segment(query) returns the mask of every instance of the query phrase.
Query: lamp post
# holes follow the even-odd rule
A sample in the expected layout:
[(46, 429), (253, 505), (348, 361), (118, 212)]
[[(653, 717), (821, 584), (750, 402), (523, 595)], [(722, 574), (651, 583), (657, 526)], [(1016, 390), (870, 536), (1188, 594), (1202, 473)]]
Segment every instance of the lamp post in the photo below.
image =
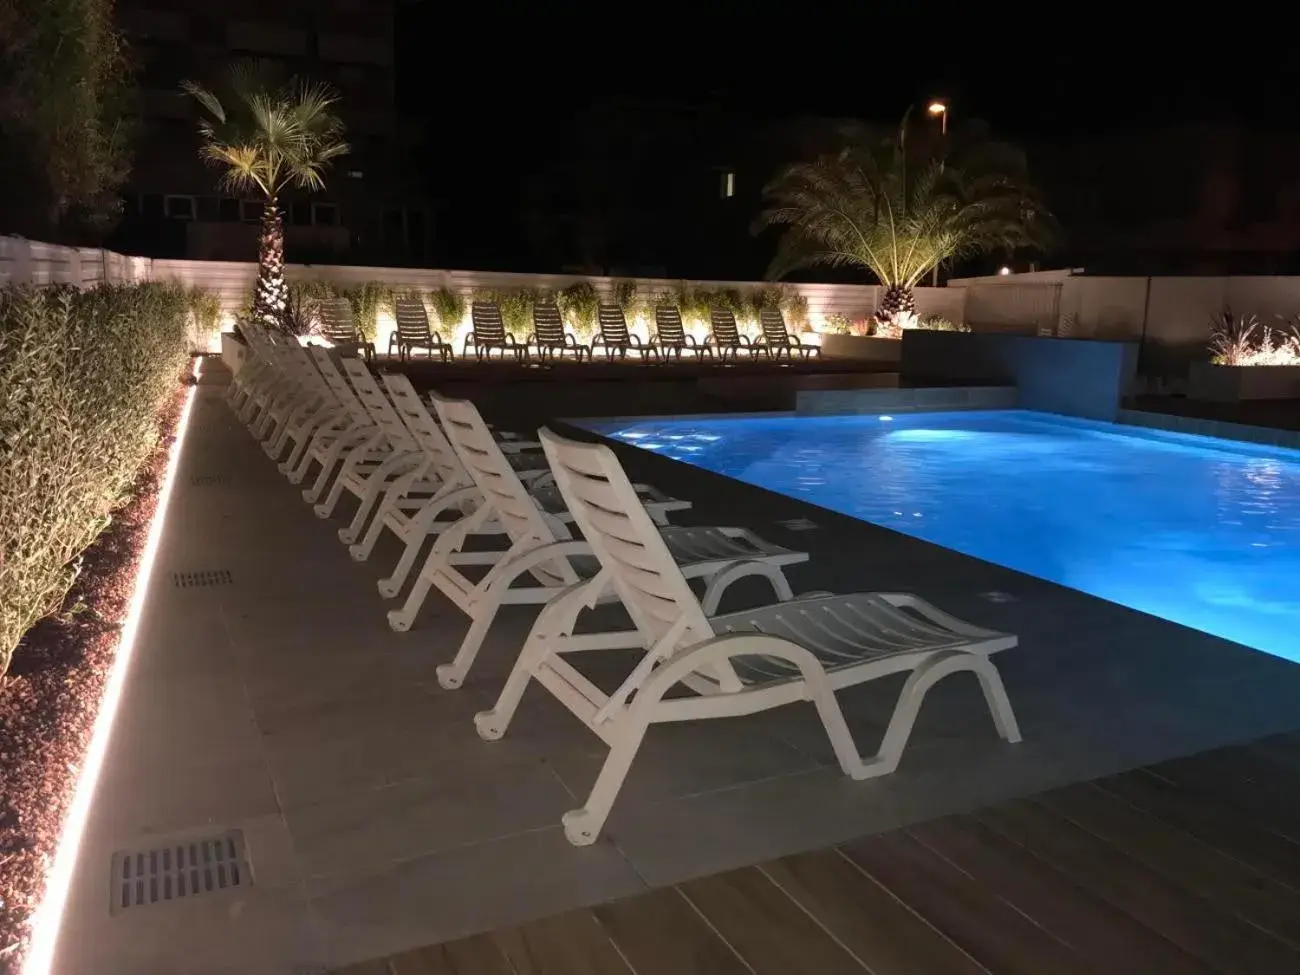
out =
[(930, 102), (927, 108), (927, 112), (932, 116), (937, 116), (940, 120), (941, 134), (946, 136), (948, 125), (948, 108), (945, 102), (936, 100)]
[[(948, 125), (948, 107), (945, 102), (937, 99), (931, 101), (927, 107), (928, 114), (933, 117), (937, 116), (940, 121), (941, 135), (946, 137)], [(932, 270), (932, 287), (938, 287), (938, 264)]]

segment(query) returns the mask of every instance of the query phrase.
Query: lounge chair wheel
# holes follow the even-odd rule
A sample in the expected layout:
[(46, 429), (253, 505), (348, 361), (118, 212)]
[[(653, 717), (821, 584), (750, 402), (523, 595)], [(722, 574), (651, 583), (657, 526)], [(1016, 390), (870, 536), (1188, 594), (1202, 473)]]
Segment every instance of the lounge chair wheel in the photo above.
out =
[(377, 588), (381, 596), (388, 598), (395, 598), (398, 594), (400, 590), (400, 586), (392, 579), (384, 578), (377, 583)]
[(323, 504), (317, 504), (313, 506), (313, 511), (319, 519), (326, 519), (330, 516), (330, 511), (329, 507)]
[(398, 610), (392, 610), (387, 613), (387, 618), (390, 629), (396, 632), (405, 632), (409, 631), (412, 621), (406, 614)]
[(350, 545), (354, 544), (357, 540), (355, 531), (348, 527), (338, 529), (338, 536), (341, 542)]
[(566, 836), (570, 843), (576, 846), (586, 846), (594, 843), (599, 830), (591, 823), (591, 816), (584, 808), (568, 812), (563, 815), (562, 820)]
[(453, 665), (441, 665), (436, 668), (436, 674), (438, 682), (444, 689), (453, 690), (459, 688), (463, 682), (463, 675), (458, 673)]
[(366, 560), (368, 555), (364, 546), (360, 544), (351, 544), (348, 549), (350, 557), (355, 561), (362, 562)]
[(474, 723), (478, 734), (484, 741), (493, 741), (500, 740), (504, 734), (504, 730), (498, 721), (495, 711), (484, 711), (477, 713), (474, 717)]

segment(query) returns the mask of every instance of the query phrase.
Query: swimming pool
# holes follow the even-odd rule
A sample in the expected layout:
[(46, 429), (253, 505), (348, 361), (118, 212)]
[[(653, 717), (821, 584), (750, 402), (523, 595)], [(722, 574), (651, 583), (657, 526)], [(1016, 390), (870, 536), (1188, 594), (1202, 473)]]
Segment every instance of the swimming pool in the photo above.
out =
[(1300, 661), (1300, 452), (1021, 411), (988, 411), (875, 416), (640, 419), (584, 423), (588, 429), (677, 460), (868, 521), (1295, 661)]

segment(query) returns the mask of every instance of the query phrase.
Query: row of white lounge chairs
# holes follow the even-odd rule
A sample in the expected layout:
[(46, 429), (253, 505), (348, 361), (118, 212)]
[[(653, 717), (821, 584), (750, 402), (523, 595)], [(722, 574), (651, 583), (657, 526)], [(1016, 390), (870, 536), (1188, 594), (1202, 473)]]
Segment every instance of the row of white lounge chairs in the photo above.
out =
[[(1016, 637), (963, 623), (910, 593), (792, 594), (784, 569), (809, 558), (740, 528), (674, 526), (669, 519), (691, 505), (629, 480), (615, 454), (605, 445), (575, 441), (543, 428), (536, 443), (490, 429), (472, 403), (433, 394), (430, 409), (402, 374), (374, 375), (360, 359), (321, 348), (306, 349), (246, 325), (252, 355), (228, 387), (228, 402), (292, 483), (309, 484), (302, 494), (322, 519), (332, 515), (345, 492), (357, 496), (359, 509), (338, 534), (356, 561), (370, 559), (383, 532), (392, 532), (406, 546), (393, 572), (378, 584), (383, 597), (407, 597), (387, 618), (393, 630), (407, 630), (433, 588), (463, 612), (470, 626), (455, 656), (436, 668), (438, 680), (447, 689), (463, 685), (501, 605), (530, 604), (540, 608), (494, 708), (474, 718), (483, 740), (504, 736), (527, 685), (536, 680), (611, 748), (585, 806), (564, 816), (565, 835), (577, 846), (598, 837), (645, 734), (653, 723), (742, 715), (805, 700), (815, 705), (843, 772), (859, 780), (895, 770), (927, 689), (947, 675), (967, 670), (976, 674), (999, 735), (1018, 742), (1018, 726), (991, 653), (1016, 645)], [(909, 674), (876, 755), (861, 757), (835, 696), (842, 688), (903, 671)], [(629, 674), (616, 691), (606, 695), (570, 661), (576, 653), (599, 649), (627, 650)], [(719, 614), (719, 600), (736, 579), (758, 576), (769, 581), (776, 599), (771, 605)], [(577, 630), (581, 614), (599, 603), (620, 602), (631, 623), (618, 630)]]
[[(533, 332), (521, 343), (506, 330), (496, 302), (475, 300), (471, 307), (472, 330), (465, 336), (461, 357), (491, 358), (492, 353), (521, 362), (544, 362), (566, 357), (589, 362), (598, 353), (607, 360), (626, 359), (628, 355), (655, 361), (680, 360), (683, 356), (722, 361), (762, 356), (775, 360), (811, 357), (820, 353), (818, 346), (806, 344), (790, 333), (779, 309), (763, 309), (760, 314), (761, 337), (755, 341), (740, 332), (733, 312), (719, 307), (710, 311), (711, 332), (702, 343), (685, 330), (679, 308), (662, 304), (655, 309), (656, 333), (647, 343), (631, 331), (619, 305), (601, 303), (598, 309), (598, 329), (590, 345), (582, 343), (565, 326), (557, 304), (540, 300), (533, 307)], [(387, 352), (404, 360), (420, 350), (445, 362), (455, 358), (455, 350), (431, 325), (423, 302), (414, 297), (399, 297), (394, 301), (396, 326), (389, 339)], [(361, 335), (346, 299), (325, 300), (320, 306), (323, 332), (334, 346), (373, 355), (374, 349)]]

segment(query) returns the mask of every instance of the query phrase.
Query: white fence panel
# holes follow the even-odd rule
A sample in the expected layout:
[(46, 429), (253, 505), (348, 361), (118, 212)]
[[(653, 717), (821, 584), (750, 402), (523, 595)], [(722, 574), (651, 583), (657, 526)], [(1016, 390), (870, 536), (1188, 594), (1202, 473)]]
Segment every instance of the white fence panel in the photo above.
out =
[(972, 284), (966, 287), (965, 322), (975, 331), (1015, 332), (1029, 334), (1055, 334), (1059, 318), (1061, 284), (992, 284)]

